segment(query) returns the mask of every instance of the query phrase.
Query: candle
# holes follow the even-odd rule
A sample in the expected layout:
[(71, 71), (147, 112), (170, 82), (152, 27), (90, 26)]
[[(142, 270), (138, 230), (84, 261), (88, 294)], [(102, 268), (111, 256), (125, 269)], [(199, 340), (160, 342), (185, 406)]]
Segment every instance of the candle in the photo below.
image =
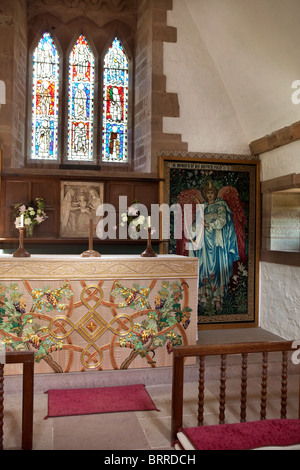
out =
[(93, 250), (93, 220), (94, 219), (90, 218), (89, 231), (89, 250)]
[(24, 227), (24, 214), (21, 214), (20, 227)]
[(152, 227), (151, 226), (151, 218), (152, 217), (148, 216), (148, 228)]

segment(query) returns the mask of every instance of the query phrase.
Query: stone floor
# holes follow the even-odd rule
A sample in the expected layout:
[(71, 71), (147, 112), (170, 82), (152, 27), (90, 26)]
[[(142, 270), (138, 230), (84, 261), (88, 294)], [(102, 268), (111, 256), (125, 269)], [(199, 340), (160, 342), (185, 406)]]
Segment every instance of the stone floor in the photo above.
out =
[[(148, 392), (160, 411), (114, 413), (44, 419), (47, 414), (47, 396), (44, 392), (49, 389), (58, 374), (35, 378), (34, 418), (33, 450), (171, 450), (170, 442), (171, 414), (171, 374), (169, 370), (154, 375), (137, 370), (121, 376), (122, 371), (114, 371), (116, 374), (107, 374), (102, 386), (114, 384), (118, 385), (116, 377), (128, 378), (122, 383), (145, 383)], [(4, 407), (4, 449), (19, 449), (21, 441), (21, 391), (18, 378), (6, 376), (5, 380)], [(250, 329), (203, 331), (199, 332), (199, 343), (271, 340), (276, 340), (278, 337), (258, 328)], [(197, 385), (194, 374), (196, 367), (191, 366), (186, 378), (184, 390), (184, 425), (197, 425)], [(217, 423), (218, 409), (217, 401), (219, 382), (213, 376), (206, 381), (205, 404), (205, 419), (208, 424)], [(233, 375), (228, 384), (228, 388), (232, 386), (233, 393), (227, 393), (226, 422), (235, 421), (239, 413), (238, 403), (239, 399), (240, 380)], [(259, 395), (254, 390), (254, 386), (259, 384), (261, 379), (258, 373), (257, 377), (252, 377), (248, 384), (248, 420), (259, 419)], [(270, 376), (268, 382), (268, 417), (278, 417), (279, 401), (279, 390), (275, 386), (276, 376)], [(298, 417), (298, 376), (294, 374), (289, 377), (289, 388), (290, 394), (288, 412), (288, 417)], [(83, 382), (78, 382), (78, 374), (76, 374), (76, 387), (94, 386), (95, 382), (88, 382), (86, 373)], [(60, 383), (61, 388), (70, 386), (70, 379)], [(96, 377), (95, 372), (91, 372), (91, 377)], [(52, 388), (59, 388), (56, 382)]]

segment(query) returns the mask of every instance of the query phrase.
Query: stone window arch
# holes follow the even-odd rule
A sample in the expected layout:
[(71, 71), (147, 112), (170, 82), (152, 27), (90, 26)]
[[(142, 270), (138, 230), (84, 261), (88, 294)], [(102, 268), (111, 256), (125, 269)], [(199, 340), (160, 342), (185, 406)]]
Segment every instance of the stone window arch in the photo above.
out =
[[(132, 161), (132, 140), (133, 58), (126, 42), (122, 37), (122, 32), (126, 31), (123, 25), (111, 25), (97, 38), (93, 38), (93, 30), (90, 34), (86, 34), (87, 27), (81, 28), (79, 33), (78, 25), (70, 25), (69, 43), (58, 34), (50, 33), (46, 28), (36, 35), (35, 40), (37, 44), (29, 56), (29, 106), (27, 136), (27, 151), (26, 166), (51, 164), (60, 167), (71, 166), (114, 166), (129, 167)], [(31, 87), (35, 87), (36, 61), (35, 57), (39, 46), (45, 37), (49, 38), (58, 59), (55, 69), (57, 73), (55, 88), (55, 96), (48, 94), (48, 109), (44, 104), (43, 113), (55, 109), (51, 101), (55, 101), (56, 120), (54, 125), (51, 120), (51, 129), (47, 116), (43, 116), (45, 121), (39, 122), (39, 128), (44, 129), (43, 134), (36, 132), (37, 124), (37, 119), (33, 112), (37, 107), (34, 103), (37, 99), (31, 91)], [(115, 45), (116, 41), (125, 60), (126, 66), (126, 82), (117, 89), (120, 99), (122, 110), (122, 122), (116, 122), (119, 131), (114, 134), (113, 121), (110, 125), (110, 135), (118, 134), (118, 139), (105, 138), (108, 131), (107, 120), (104, 124), (104, 107), (108, 105), (104, 98), (104, 72), (108, 49)], [(104, 152), (106, 140), (111, 142), (112, 153)], [(86, 67), (87, 74), (80, 72), (74, 75), (74, 70)], [(82, 59), (82, 64), (73, 64), (74, 57)], [(39, 146), (37, 140), (40, 134), (43, 138)], [(116, 96), (115, 90), (111, 90), (111, 96)], [(37, 80), (42, 83), (42, 74)], [(46, 98), (47, 87), (44, 94)]]

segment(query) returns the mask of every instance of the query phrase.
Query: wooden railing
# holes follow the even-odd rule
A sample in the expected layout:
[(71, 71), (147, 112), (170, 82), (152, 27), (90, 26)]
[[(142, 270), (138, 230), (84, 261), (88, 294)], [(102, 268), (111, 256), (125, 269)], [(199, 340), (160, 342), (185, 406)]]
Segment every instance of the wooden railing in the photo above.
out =
[[(34, 386), (34, 352), (32, 351), (5, 352), (5, 364), (20, 363), (23, 363), (23, 389), (22, 412), (22, 450), (32, 450), (33, 432), (33, 408)], [(4, 364), (0, 363), (0, 450), (3, 450), (3, 428), (4, 406)]]
[(260, 405), (260, 419), (266, 419), (267, 392), (268, 357), (270, 352), (281, 352), (281, 401), (280, 418), (285, 418), (287, 410), (287, 382), (288, 352), (293, 349), (291, 341), (280, 341), (278, 342), (258, 342), (210, 345), (192, 345), (175, 347), (173, 353), (173, 375), (172, 398), (172, 440), (176, 439), (176, 435), (178, 431), (182, 426), (183, 404), (184, 364), (185, 357), (199, 357), (199, 383), (198, 406), (198, 426), (202, 426), (204, 419), (204, 400), (205, 378), (205, 361), (207, 356), (220, 356), (220, 382), (219, 405), (219, 423), (223, 424), (225, 420), (226, 388), (226, 378), (227, 356), (241, 354), (241, 384), (240, 407), (240, 422), (246, 421), (247, 389), (247, 383), (248, 355), (251, 353), (262, 353)]

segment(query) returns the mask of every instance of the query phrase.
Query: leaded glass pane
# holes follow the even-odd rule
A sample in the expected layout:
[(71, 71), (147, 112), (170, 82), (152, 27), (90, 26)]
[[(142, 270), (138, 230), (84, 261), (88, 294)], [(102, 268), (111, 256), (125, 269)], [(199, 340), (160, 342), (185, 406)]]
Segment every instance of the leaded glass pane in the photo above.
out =
[(40, 41), (33, 54), (33, 82), (32, 105), (32, 123), (31, 158), (36, 159), (53, 160), (57, 159), (58, 112), (59, 86), (59, 55), (51, 36), (48, 32), (45, 32)]
[(68, 149), (67, 156), (68, 160), (78, 160), (89, 161), (93, 160), (93, 130), (94, 108), (94, 56), (88, 43), (85, 37), (82, 34), (78, 39), (69, 57), (69, 82), (68, 105)]
[(128, 160), (128, 60), (121, 43), (117, 38), (115, 38), (104, 59), (103, 84), (103, 123), (102, 146), (102, 161), (107, 162), (115, 162), (126, 163)]

